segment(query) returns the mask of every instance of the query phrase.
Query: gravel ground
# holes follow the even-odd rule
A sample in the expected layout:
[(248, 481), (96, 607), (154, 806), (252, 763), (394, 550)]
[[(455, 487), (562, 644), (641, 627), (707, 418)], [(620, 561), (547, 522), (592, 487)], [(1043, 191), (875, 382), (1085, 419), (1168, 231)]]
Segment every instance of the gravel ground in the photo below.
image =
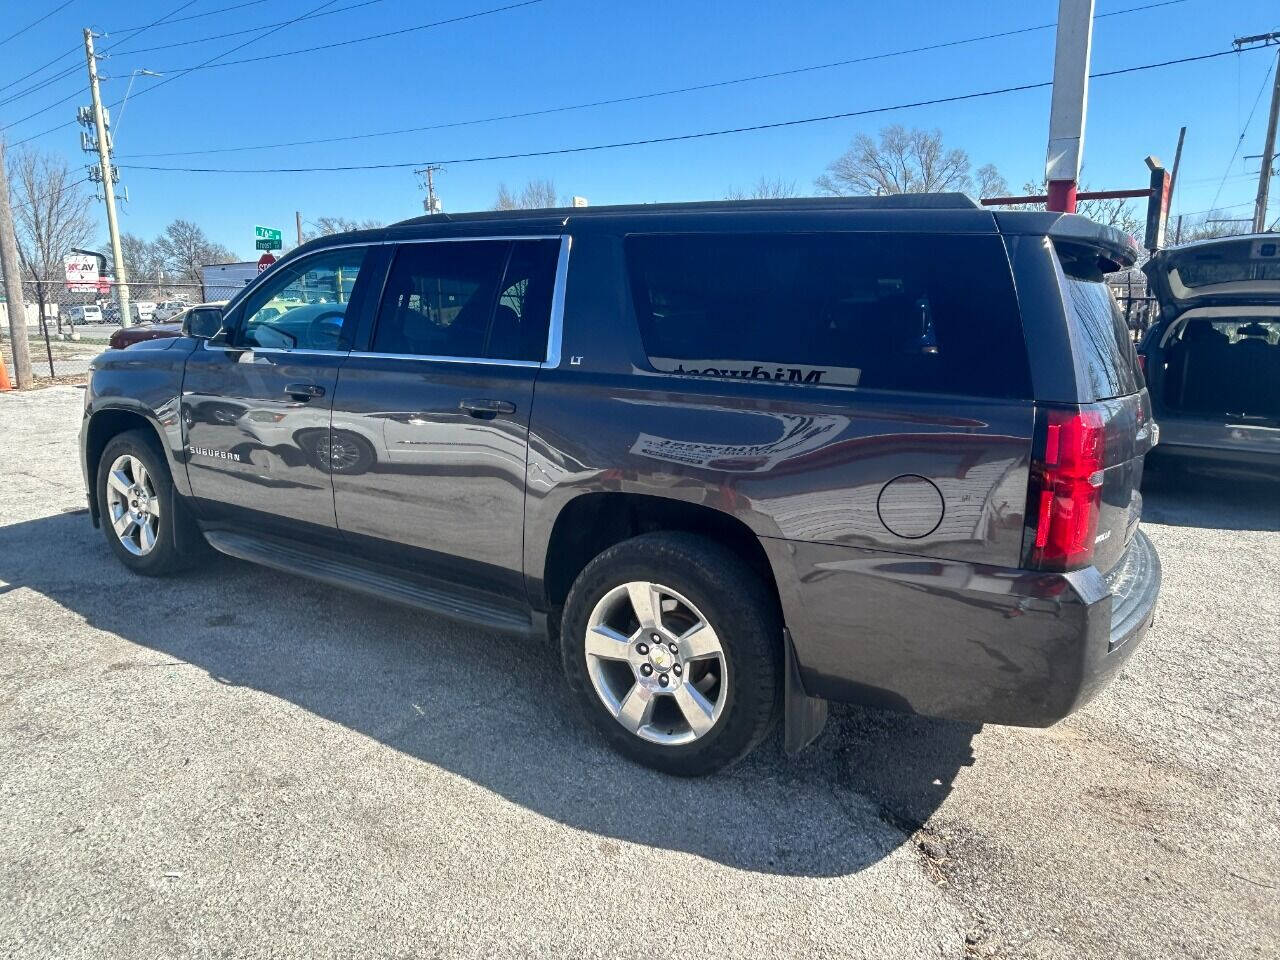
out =
[(0, 954), (37, 957), (827, 956), (900, 957), (1272, 957), (1280, 954), (1280, 594), (1278, 490), (1232, 482), (1167, 482), (1148, 491), (1146, 527), (1164, 559), (1165, 585), (1156, 627), (1110, 689), (1078, 715), (1047, 731), (965, 726), (837, 706), (824, 738), (794, 763), (783, 759), (776, 739), (726, 776), (679, 782), (624, 763), (578, 724), (549, 652), (226, 559), (168, 582), (137, 579), (120, 568), (86, 518), (75, 445), (81, 390), (66, 385), (0, 399)]

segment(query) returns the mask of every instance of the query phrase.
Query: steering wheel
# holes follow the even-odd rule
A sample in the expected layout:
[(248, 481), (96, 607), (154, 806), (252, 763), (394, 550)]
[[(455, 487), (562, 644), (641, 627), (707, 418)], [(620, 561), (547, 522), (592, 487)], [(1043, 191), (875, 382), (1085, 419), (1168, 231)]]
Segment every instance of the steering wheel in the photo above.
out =
[[(323, 344), (337, 346), (342, 324), (344, 317), (344, 310), (334, 310), (322, 313), (311, 320), (308, 326), (307, 342), (314, 345)], [(333, 323), (336, 318), (337, 323)]]

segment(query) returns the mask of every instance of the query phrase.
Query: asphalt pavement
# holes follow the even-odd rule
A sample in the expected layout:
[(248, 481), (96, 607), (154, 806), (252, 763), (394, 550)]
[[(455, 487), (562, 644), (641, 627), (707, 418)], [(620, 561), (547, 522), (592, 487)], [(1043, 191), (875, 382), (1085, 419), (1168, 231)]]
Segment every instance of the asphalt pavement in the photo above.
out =
[(578, 721), (551, 651), (220, 557), (181, 577), (150, 581), (125, 572), (87, 518), (75, 444), (82, 390), (61, 386), (0, 397), (0, 955), (27, 957), (922, 957), (1275, 957), (1280, 952), (1280, 490), (1235, 481), (1166, 479), (1149, 487), (1144, 527), (1160, 551), (1166, 576), (1156, 626), (1111, 687), (1081, 712), (1049, 730), (967, 726), (836, 705), (823, 739), (794, 762), (783, 759), (777, 737), (725, 776), (693, 781), (672, 779), (622, 762)]

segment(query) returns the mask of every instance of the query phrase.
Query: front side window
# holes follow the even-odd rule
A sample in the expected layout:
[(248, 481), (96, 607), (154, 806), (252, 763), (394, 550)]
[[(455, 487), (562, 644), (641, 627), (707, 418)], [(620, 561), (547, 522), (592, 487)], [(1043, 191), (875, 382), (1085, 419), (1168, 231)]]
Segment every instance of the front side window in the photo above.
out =
[(775, 382), (1018, 398), (1030, 397), (1029, 368), (1007, 257), (999, 237), (859, 233), (635, 235), (626, 239), (626, 252), (642, 339), (652, 367), (663, 372)]
[(363, 246), (322, 252), (279, 267), (276, 273), (249, 296), (245, 304), (237, 345), (247, 347), (308, 350), (338, 350), (346, 312), (356, 286), (366, 251)]
[(371, 346), (372, 352), (416, 356), (539, 361), (544, 359), (559, 240), (520, 240), (516, 241), (470, 240), (404, 244), (395, 256), (381, 303)]

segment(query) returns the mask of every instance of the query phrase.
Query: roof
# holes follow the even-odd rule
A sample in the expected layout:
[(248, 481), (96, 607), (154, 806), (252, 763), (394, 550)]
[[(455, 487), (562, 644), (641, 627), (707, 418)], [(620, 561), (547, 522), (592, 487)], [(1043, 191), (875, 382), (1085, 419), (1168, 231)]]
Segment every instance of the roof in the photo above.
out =
[(708, 201), (527, 209), (425, 215), (399, 222), (392, 226), (415, 226), (499, 221), (504, 222), (557, 219), (563, 220), (642, 213), (648, 214), (714, 212), (863, 211), (904, 210), (975, 210), (980, 208), (968, 197), (960, 193), (935, 193), (931, 194), (901, 194), (877, 197), (816, 197), (769, 199)]

